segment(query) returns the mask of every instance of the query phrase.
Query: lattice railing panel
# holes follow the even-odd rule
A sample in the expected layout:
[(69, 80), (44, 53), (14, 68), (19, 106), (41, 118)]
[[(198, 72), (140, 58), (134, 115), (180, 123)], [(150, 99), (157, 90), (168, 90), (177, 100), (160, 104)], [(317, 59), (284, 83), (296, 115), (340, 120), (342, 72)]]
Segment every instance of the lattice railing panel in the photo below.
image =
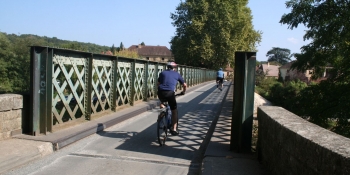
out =
[(85, 83), (84, 79), (85, 73), (86, 58), (67, 57), (59, 55), (55, 55), (53, 58), (53, 77), (52, 81), (53, 87), (52, 113), (53, 115), (53, 125), (60, 124), (72, 120), (80, 118), (84, 116), (84, 99)]
[(135, 63), (135, 74), (134, 87), (135, 93), (134, 100), (136, 101), (143, 100), (144, 91), (144, 87), (145, 73), (145, 64)]
[[(184, 72), (183, 74), (184, 68), (180, 66), (177, 68), (178, 73), (184, 78), (185, 82), (186, 80), (184, 76)], [(177, 90), (181, 90), (182, 88), (181, 84), (178, 82), (176, 88)]]
[[(134, 102), (157, 96), (157, 79), (160, 73), (166, 68), (164, 63), (159, 63), (120, 57), (56, 48), (33, 46), (31, 49), (31, 76), (32, 96), (30, 109), (32, 124), (31, 130), (32, 134), (53, 132), (53, 125), (60, 125), (70, 121), (74, 121), (78, 119), (84, 119), (91, 120), (92, 114), (96, 114), (100, 112), (109, 110), (116, 111), (118, 106), (127, 105), (127, 104), (134, 105)], [(186, 66), (179, 66), (178, 71), (186, 81), (189, 86), (193, 86), (203, 80), (203, 76), (207, 79), (215, 79), (215, 70), (202, 72), (196, 68), (189, 68)], [(181, 85), (177, 84), (177, 90), (181, 89)]]
[(192, 72), (192, 68), (189, 68), (187, 73), (188, 77), (189, 86), (193, 86), (193, 79)]
[(155, 84), (157, 83), (155, 77), (155, 65), (148, 65), (148, 72), (147, 89), (148, 89), (147, 92), (147, 98), (150, 98), (155, 96)]
[(92, 77), (92, 94), (91, 92), (92, 102), (91, 108), (92, 113), (96, 113), (102, 111), (104, 111), (111, 108), (111, 101), (110, 97), (112, 84), (112, 71), (113, 61), (109, 60), (99, 60), (95, 59), (93, 62)]
[(132, 70), (132, 66), (130, 62), (118, 62), (117, 73), (117, 79), (116, 92), (117, 96), (116, 103), (117, 106), (121, 106), (126, 104), (130, 104), (131, 94), (131, 84)]

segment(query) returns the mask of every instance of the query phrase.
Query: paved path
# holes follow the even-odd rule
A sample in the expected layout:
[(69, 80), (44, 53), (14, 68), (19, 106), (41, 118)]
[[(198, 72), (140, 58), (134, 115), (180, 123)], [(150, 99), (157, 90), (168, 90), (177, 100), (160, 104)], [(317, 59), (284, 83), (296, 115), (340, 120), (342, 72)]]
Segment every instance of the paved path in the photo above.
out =
[[(216, 89), (215, 83), (209, 82), (190, 88), (187, 94), (178, 98), (180, 122), (180, 136), (171, 136), (164, 147), (159, 147), (156, 136), (156, 120), (158, 108), (153, 109), (156, 103), (152, 102), (137, 105), (90, 122), (44, 136), (29, 136), (23, 135), (16, 138), (0, 142), (0, 174), (16, 175), (25, 174), (123, 174), (179, 174), (183, 175), (200, 174), (206, 175), (229, 174), (244, 174), (255, 175), (266, 174), (254, 154), (239, 154), (229, 151), (229, 140), (233, 95), (232, 97), (233, 87), (229, 81), (225, 83), (223, 91)], [(268, 104), (264, 101), (256, 105), (263, 105)]]

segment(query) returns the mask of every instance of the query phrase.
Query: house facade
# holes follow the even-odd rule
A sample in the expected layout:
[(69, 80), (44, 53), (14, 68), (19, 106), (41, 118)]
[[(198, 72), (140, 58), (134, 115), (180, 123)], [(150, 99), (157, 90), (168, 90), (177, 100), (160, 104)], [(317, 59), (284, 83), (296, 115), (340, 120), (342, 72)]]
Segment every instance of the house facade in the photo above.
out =
[(296, 61), (292, 61), (284, 65), (279, 68), (281, 79), (282, 77), (283, 81), (289, 81), (298, 79), (306, 83), (310, 83), (312, 81), (318, 82), (324, 80), (329, 76), (328, 71), (328, 69), (331, 69), (331, 67), (326, 67), (322, 77), (316, 80), (312, 80), (311, 78), (314, 72), (312, 69), (301, 72), (297, 70), (294, 69), (294, 70), (291, 69), (291, 65)]
[(270, 65), (268, 61), (267, 64), (262, 64), (258, 66), (257, 71), (258, 72), (263, 72), (265, 75), (265, 77), (269, 77), (273, 78), (278, 79), (279, 75), (279, 70), (280, 66), (274, 65)]
[(159, 62), (163, 62), (174, 61), (174, 58), (171, 51), (165, 46), (156, 46), (138, 45), (133, 45), (131, 46), (127, 49), (131, 51), (135, 51), (139, 54), (138, 55), (142, 57), (142, 59)]

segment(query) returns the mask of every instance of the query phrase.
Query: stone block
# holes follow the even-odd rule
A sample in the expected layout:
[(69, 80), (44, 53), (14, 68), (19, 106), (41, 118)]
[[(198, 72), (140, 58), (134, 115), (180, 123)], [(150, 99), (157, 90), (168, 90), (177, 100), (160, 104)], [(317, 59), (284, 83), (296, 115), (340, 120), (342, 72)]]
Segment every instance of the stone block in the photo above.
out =
[(19, 118), (21, 118), (21, 110), (9, 110), (11, 111), (6, 111), (0, 112), (3, 117), (3, 119), (1, 120), (6, 121), (11, 120)]
[(13, 120), (8, 120), (3, 122), (2, 131), (5, 132), (16, 130), (21, 129), (21, 119), (11, 119)]
[(5, 111), (13, 109), (19, 109), (23, 108), (23, 97), (22, 95), (14, 94), (1, 94), (0, 97), (0, 111)]
[(22, 95), (14, 94), (13, 99), (13, 107), (11, 108), (16, 109), (22, 109), (23, 107), (23, 97)]
[(7, 111), (12, 109), (13, 108), (13, 104), (14, 104), (13, 98), (15, 94), (1, 94), (0, 97), (0, 112), (3, 111)]

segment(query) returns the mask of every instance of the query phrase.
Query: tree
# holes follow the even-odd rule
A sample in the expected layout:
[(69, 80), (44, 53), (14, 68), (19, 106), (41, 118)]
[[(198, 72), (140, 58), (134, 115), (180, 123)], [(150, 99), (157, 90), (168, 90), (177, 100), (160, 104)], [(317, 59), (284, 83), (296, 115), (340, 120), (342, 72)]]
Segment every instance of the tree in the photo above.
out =
[(114, 56), (116, 54), (117, 48), (115, 48), (114, 43), (111, 48), (112, 49), (110, 49)]
[(72, 49), (86, 51), (94, 53), (100, 53), (103, 51), (109, 50), (109, 47), (105, 46), (101, 46), (94, 44), (89, 43), (85, 43), (74, 41), (61, 40), (55, 37), (51, 38), (45, 36), (43, 37), (31, 34), (23, 34), (19, 35), (13, 34), (8, 34), (0, 32), (0, 93), (28, 93), (30, 86), (30, 46), (46, 46)]
[(76, 42), (73, 42), (69, 43), (61, 45), (61, 47), (66, 48), (64, 49), (69, 49), (81, 51), (87, 51), (87, 49), (84, 49), (84, 48), (80, 43)]
[(331, 64), (337, 71), (336, 75), (338, 80), (350, 80), (350, 61), (349, 57), (350, 53), (350, 25), (349, 21), (350, 15), (349, 11), (350, 7), (350, 1), (338, 0), (333, 1), (317, 0), (306, 1), (300, 0), (286, 1), (287, 8), (292, 8), (291, 12), (282, 16), (280, 23), (287, 24), (289, 29), (297, 28), (299, 24), (305, 25), (308, 29), (304, 35), (304, 39), (312, 41), (301, 48), (301, 53), (295, 55), (296, 61), (293, 67), (300, 70), (315, 69), (315, 75), (319, 76), (324, 72), (324, 68), (327, 64)]
[[(291, 0), (286, 2), (287, 8), (292, 8), (290, 13), (284, 14), (281, 18), (280, 23), (287, 24), (289, 29), (297, 28), (299, 24), (305, 25), (308, 29), (304, 36), (304, 40), (310, 40), (311, 42), (301, 48), (301, 53), (295, 54), (296, 61), (291, 67), (301, 71), (310, 69), (314, 69), (314, 78), (321, 76), (324, 71), (326, 66), (330, 64), (333, 68), (333, 76), (317, 85), (314, 85), (302, 92), (301, 99), (297, 102), (310, 104), (300, 104), (301, 109), (298, 113), (298, 115), (309, 117), (311, 121), (315, 121), (324, 125), (328, 122), (328, 119), (333, 119), (337, 122), (334, 130), (343, 135), (350, 137), (349, 129), (350, 125), (348, 119), (350, 119), (350, 90), (350, 33), (350, 22), (349, 24), (350, 15), (349, 11), (350, 7), (350, 2), (343, 0), (326, 1), (326, 0)], [(345, 131), (345, 133), (340, 132)]]
[(139, 45), (144, 46), (145, 46), (145, 43), (143, 42)]
[(235, 51), (256, 51), (256, 44), (260, 42), (261, 38), (261, 32), (256, 31), (253, 29), (251, 12), (247, 6), (248, 0), (200, 0), (189, 0), (185, 2), (180, 2), (176, 9), (176, 13), (170, 15), (173, 21), (173, 26), (176, 27), (176, 35), (171, 40), (171, 49), (177, 63), (193, 66), (212, 68), (224, 67), (229, 63), (234, 66), (234, 55)]
[(268, 57), (268, 61), (271, 62), (275, 61), (283, 65), (291, 61), (291, 56), (292, 58), (291, 52), (290, 50), (285, 48), (273, 47), (272, 49), (267, 52), (266, 57)]
[(119, 48), (121, 52), (123, 50), (125, 49), (123, 43), (121, 41), (120, 46)]
[(11, 44), (4, 34), (0, 33), (0, 76), (0, 93), (12, 92), (12, 84), (10, 81), (8, 73), (9, 73), (9, 67), (10, 63), (7, 61), (14, 55), (11, 48)]

